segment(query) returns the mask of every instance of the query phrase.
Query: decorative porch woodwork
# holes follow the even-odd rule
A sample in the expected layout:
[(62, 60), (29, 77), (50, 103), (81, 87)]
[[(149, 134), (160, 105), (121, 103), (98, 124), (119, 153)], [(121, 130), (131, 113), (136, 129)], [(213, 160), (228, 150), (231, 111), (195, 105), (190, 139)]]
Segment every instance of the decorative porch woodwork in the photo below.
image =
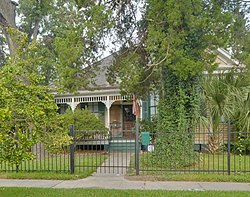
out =
[[(119, 94), (111, 94), (109, 95), (100, 95), (76, 96), (64, 95), (66, 96), (55, 96), (55, 103), (59, 105), (62, 104), (67, 104), (74, 111), (79, 104), (82, 103), (99, 103), (99, 102), (104, 104), (106, 108), (106, 114), (105, 123), (107, 127), (111, 130), (112, 122), (115, 121), (119, 121), (123, 118), (122, 103), (126, 101), (126, 105), (131, 105), (132, 107), (132, 96), (123, 96)], [(111, 115), (116, 116), (119, 118), (117, 118), (111, 117)], [(123, 126), (122, 124), (121, 129), (124, 129), (124, 124)], [(111, 114), (111, 107), (114, 107), (112, 108), (113, 110)], [(114, 106), (112, 104), (116, 103)], [(119, 117), (118, 116), (119, 113)]]

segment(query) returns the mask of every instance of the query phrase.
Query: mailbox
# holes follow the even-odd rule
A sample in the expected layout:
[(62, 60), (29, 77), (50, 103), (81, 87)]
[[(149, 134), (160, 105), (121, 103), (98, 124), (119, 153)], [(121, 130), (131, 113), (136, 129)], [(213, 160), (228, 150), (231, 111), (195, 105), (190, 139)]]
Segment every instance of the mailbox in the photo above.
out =
[(141, 132), (141, 148), (143, 151), (147, 151), (148, 150), (148, 146), (150, 143), (150, 133), (148, 132)]

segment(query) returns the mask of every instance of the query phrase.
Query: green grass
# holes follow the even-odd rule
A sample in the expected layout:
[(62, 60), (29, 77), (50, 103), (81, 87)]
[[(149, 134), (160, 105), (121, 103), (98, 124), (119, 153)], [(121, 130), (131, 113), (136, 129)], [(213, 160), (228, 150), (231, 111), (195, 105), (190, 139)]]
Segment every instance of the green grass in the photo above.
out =
[(96, 189), (64, 189), (32, 188), (0, 188), (0, 196), (17, 197), (47, 197), (47, 196), (51, 197), (58, 196), (77, 197), (88, 196), (86, 197), (93, 196), (106, 196), (110, 197), (110, 196), (114, 197), (127, 196), (148, 196), (152, 197), (153, 196), (157, 197), (162, 196), (170, 196), (193, 197), (205, 197), (203, 196), (212, 197), (226, 197), (230, 196), (239, 197), (249, 197), (249, 192), (237, 191), (174, 191), (152, 190), (118, 190)]
[(131, 175), (133, 174), (127, 176), (126, 178), (130, 180), (158, 181), (188, 181), (207, 182), (244, 182), (249, 183), (250, 181), (250, 177), (249, 173), (248, 175), (241, 174), (243, 175), (233, 175), (227, 176), (229, 175), (211, 174), (204, 174), (184, 173), (175, 174), (167, 173), (155, 175), (156, 174), (152, 175), (140, 173), (140, 175), (139, 176)]
[[(199, 154), (194, 162), (194, 164), (189, 166), (183, 167), (176, 167), (173, 163), (166, 161), (161, 162), (161, 158), (159, 154), (158, 158), (154, 158), (154, 161), (151, 156), (150, 158), (150, 153), (145, 153), (140, 155), (140, 169), (148, 171), (152, 171), (156, 170), (163, 171), (168, 171), (170, 170), (183, 172), (196, 171), (196, 172), (201, 171), (206, 171), (212, 173), (222, 173), (227, 174), (228, 168), (228, 164), (227, 155), (226, 153), (214, 154)], [(250, 155), (243, 155), (245, 156), (235, 155), (231, 154), (230, 166), (230, 170), (237, 174), (242, 172), (242, 171), (246, 170), (250, 171)], [(167, 166), (161, 165), (161, 163), (166, 164), (167, 162)]]
[[(0, 178), (26, 179), (64, 179), (62, 180), (75, 179), (84, 178), (90, 175), (97, 170), (95, 169), (102, 164), (106, 160), (108, 156), (103, 154), (84, 154), (80, 153), (75, 155), (75, 173), (71, 176), (70, 171), (69, 156), (61, 156), (59, 155), (51, 156), (45, 159), (41, 160), (27, 161), (23, 162), (19, 169), (18, 173), (16, 173), (16, 165), (9, 165), (6, 163), (0, 165), (0, 169), (2, 172), (0, 172)], [(3, 171), (8, 171), (4, 173)]]
[[(231, 166), (231, 170), (235, 170), (229, 176), (227, 173), (227, 154), (199, 154), (195, 164), (191, 166), (180, 168), (157, 166), (150, 163), (150, 157), (148, 152), (140, 154), (140, 176), (135, 176), (135, 169), (132, 167), (128, 173), (128, 179), (139, 180), (146, 180), (179, 181), (194, 181), (225, 182), (250, 182), (250, 172), (244, 173), (240, 171), (245, 169), (250, 171), (250, 156), (248, 155), (241, 156), (237, 155), (231, 155), (231, 160), (230, 164)], [(131, 161), (131, 166), (134, 166), (134, 161), (135, 157), (133, 154)], [(208, 172), (202, 172), (202, 170), (206, 171)]]
[(3, 179), (36, 179), (53, 180), (75, 180), (83, 178), (85, 178), (90, 175), (89, 174), (83, 173), (75, 174), (65, 173), (47, 172), (17, 172), (19, 173), (11, 172), (3, 172), (1, 173), (0, 174), (0, 178)]
[[(133, 169), (129, 171), (128, 179), (151, 180), (158, 180), (181, 181), (203, 181), (226, 182), (250, 182), (250, 173), (240, 173), (239, 169), (244, 167), (249, 169), (250, 157), (248, 156), (241, 157), (238, 155), (232, 157), (231, 164), (231, 169), (236, 169), (237, 173), (232, 173), (229, 177), (226, 172), (222, 173), (217, 171), (224, 168), (226, 171), (227, 161), (226, 154), (200, 154), (200, 158), (195, 165), (181, 169), (182, 172), (164, 172), (167, 168), (154, 167), (145, 165), (148, 153), (140, 154), (140, 169), (149, 170), (159, 170), (157, 171), (140, 171), (140, 176), (138, 177), (132, 176), (135, 174), (134, 165), (134, 156), (132, 153), (131, 162), (131, 169), (133, 165)], [(75, 165), (80, 167), (75, 167), (75, 174), (72, 175), (69, 173), (69, 162), (66, 158), (65, 167), (68, 171), (66, 172), (56, 172), (51, 170), (60, 169), (56, 164), (55, 157), (53, 163), (50, 157), (50, 166), (48, 160), (43, 160), (41, 165), (38, 164), (37, 167), (45, 170), (41, 172), (21, 172), (15, 173), (15, 171), (10, 173), (0, 173), (0, 178), (25, 179), (49, 179), (62, 180), (77, 179), (84, 178), (91, 175), (96, 170), (96, 166), (100, 166), (107, 157), (107, 155), (103, 154), (94, 155), (88, 154), (83, 155), (79, 153), (75, 157)], [(211, 170), (211, 172), (189, 172), (189, 170), (195, 170), (201, 170), (203, 169), (207, 170)]]

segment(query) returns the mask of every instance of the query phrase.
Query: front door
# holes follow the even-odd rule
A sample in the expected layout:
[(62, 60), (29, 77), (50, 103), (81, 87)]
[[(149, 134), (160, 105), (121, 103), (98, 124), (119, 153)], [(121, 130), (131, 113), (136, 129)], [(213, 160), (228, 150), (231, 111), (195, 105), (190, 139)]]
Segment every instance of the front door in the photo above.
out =
[(110, 121), (111, 119), (110, 127), (112, 132), (112, 136), (115, 137), (122, 137), (122, 133), (121, 116), (121, 106), (119, 105), (113, 105), (112, 107), (111, 105), (110, 116)]
[(132, 105), (123, 105), (123, 130), (129, 131), (133, 129), (134, 129), (135, 125), (135, 122), (136, 118), (134, 114), (132, 112)]

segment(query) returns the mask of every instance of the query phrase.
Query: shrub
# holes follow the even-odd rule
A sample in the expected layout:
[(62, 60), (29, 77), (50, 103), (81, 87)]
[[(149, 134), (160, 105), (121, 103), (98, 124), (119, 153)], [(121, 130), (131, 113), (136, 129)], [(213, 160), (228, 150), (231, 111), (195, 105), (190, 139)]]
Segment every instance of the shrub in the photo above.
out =
[[(82, 138), (89, 137), (95, 138), (93, 137), (101, 131), (107, 130), (103, 121), (102, 121), (87, 109), (76, 109), (73, 113), (71, 110), (67, 110), (65, 114), (59, 115), (62, 117), (63, 121), (63, 126), (64, 130), (69, 130), (70, 125), (74, 125), (76, 130), (87, 131), (85, 132), (81, 132), (82, 135), (81, 136)], [(80, 134), (78, 134), (78, 137), (80, 137)], [(90, 131), (92, 132), (87, 132)]]

